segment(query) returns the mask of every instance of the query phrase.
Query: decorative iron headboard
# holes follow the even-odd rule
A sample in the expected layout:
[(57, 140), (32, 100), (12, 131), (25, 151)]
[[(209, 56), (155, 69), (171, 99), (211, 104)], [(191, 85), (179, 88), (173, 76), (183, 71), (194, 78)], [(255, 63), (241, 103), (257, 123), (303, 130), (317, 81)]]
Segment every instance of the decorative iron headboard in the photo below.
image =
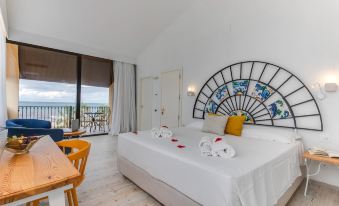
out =
[(311, 92), (300, 79), (287, 70), (274, 64), (260, 61), (247, 61), (230, 65), (222, 69), (209, 78), (200, 91), (196, 99), (193, 111), (193, 118), (204, 119), (206, 113), (213, 113), (226, 115), (242, 115), (246, 117), (246, 124), (302, 129), (308, 130), (323, 131), (323, 126), (322, 119), (318, 105)]

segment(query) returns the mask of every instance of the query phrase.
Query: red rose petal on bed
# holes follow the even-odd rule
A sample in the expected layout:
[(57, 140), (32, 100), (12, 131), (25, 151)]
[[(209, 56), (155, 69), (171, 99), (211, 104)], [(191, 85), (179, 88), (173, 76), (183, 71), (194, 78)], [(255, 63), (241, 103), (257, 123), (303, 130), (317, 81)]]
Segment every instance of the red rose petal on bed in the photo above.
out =
[(177, 147), (181, 149), (186, 147), (183, 145), (178, 145)]
[(165, 128), (169, 128), (167, 126), (164, 125), (161, 127)]
[(218, 142), (223, 140), (221, 139), (223, 138), (219, 137), (217, 138), (216, 138), (215, 142)]
[(137, 135), (139, 133), (136, 131), (131, 133), (133, 133), (133, 134)]
[(172, 138), (171, 141), (173, 142), (177, 142), (178, 140), (179, 139)]

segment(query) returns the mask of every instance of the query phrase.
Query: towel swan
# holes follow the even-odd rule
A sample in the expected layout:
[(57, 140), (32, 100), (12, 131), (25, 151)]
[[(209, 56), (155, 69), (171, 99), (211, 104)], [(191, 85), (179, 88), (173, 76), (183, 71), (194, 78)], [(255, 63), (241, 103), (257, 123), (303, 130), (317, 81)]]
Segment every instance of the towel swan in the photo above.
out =
[(152, 136), (158, 138), (166, 138), (171, 137), (173, 136), (173, 132), (169, 129), (165, 127), (161, 127), (160, 129), (158, 128), (153, 128), (151, 131)]
[(200, 151), (201, 149), (201, 154), (204, 156), (210, 156), (227, 158), (231, 158), (235, 156), (236, 154), (236, 152), (234, 148), (226, 142), (225, 138), (221, 137), (202, 137), (199, 143)]

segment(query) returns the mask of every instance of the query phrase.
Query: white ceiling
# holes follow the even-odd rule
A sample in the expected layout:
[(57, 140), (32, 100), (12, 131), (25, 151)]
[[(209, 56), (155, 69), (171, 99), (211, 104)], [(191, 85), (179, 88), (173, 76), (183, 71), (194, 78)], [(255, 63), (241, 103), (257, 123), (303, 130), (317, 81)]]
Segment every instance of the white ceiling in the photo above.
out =
[(126, 61), (134, 63), (137, 55), (163, 30), (197, 0), (7, 0), (8, 25), (9, 29), (9, 39), (61, 49), (119, 60)]

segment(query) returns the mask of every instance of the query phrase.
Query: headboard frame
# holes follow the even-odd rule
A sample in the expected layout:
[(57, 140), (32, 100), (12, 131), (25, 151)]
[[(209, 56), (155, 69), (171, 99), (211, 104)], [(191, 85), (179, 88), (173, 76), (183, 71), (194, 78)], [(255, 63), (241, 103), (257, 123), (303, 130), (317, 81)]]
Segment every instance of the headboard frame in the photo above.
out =
[(260, 61), (246, 61), (230, 65), (222, 69), (209, 78), (200, 90), (195, 102), (193, 112), (193, 118), (204, 119), (206, 113), (211, 113), (227, 115), (231, 116), (236, 115), (241, 115), (246, 117), (246, 124), (310, 130), (319, 131), (323, 131), (323, 126), (321, 114), (318, 105), (311, 92), (299, 78), (287, 70), (281, 67), (271, 63)]

